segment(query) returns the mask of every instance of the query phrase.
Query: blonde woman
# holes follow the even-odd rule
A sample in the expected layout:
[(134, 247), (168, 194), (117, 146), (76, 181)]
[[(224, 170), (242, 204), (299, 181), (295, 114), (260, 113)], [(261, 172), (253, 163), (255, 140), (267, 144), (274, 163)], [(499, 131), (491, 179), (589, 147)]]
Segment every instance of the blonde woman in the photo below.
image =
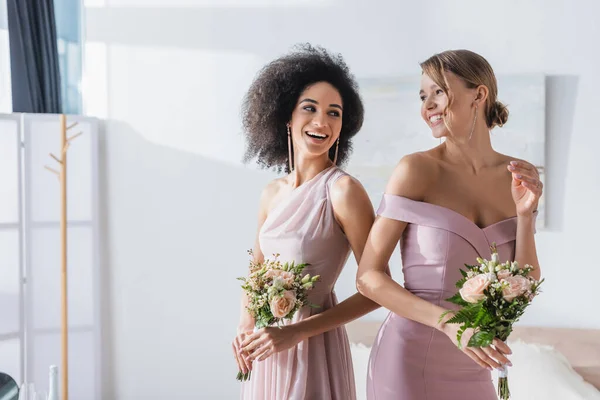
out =
[[(466, 49), (436, 54), (421, 64), (422, 74), (420, 93), (422, 117), (435, 138), (447, 138), (442, 144), (430, 150), (405, 156), (399, 163), (389, 181), (359, 265), (357, 285), (360, 292), (391, 311), (381, 328), (371, 353), (368, 381), (368, 400), (416, 399), (421, 400), (497, 400), (489, 371), (509, 363), (510, 349), (500, 340), (485, 348), (470, 348), (465, 346), (473, 332), (466, 332), (462, 337), (462, 350), (457, 347), (457, 325), (439, 321), (440, 315), (454, 306), (444, 300), (456, 293), (455, 283), (460, 279), (459, 269), (479, 256), (490, 259), (490, 244), (496, 242), (501, 259), (516, 259), (519, 263), (535, 266), (532, 276), (539, 279), (540, 273), (534, 237), (535, 215), (542, 188), (536, 168), (527, 162), (497, 152), (491, 147), (490, 130), (507, 122), (508, 110), (497, 99), (497, 84), (492, 68), (483, 57)], [(405, 282), (403, 287), (391, 279), (385, 272), (389, 258), (400, 241)]]

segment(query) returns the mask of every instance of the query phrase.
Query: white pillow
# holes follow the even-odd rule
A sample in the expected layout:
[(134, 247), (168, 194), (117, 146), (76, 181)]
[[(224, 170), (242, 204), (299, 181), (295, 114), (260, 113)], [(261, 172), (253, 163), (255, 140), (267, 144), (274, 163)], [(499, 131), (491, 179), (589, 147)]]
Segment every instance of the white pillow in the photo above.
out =
[[(600, 392), (587, 382), (573, 370), (564, 356), (553, 348), (549, 346), (530, 344), (517, 340), (509, 343), (513, 353), (510, 357), (513, 367), (509, 368), (509, 388), (511, 392), (511, 400), (600, 400)], [(357, 391), (357, 400), (366, 400), (366, 380), (370, 348), (360, 344), (351, 343), (351, 348)], [(497, 385), (497, 372), (493, 373), (494, 385)]]
[[(576, 373), (562, 354), (550, 346), (526, 343), (520, 340), (507, 342), (514, 353), (509, 357), (514, 367), (509, 367), (508, 378), (509, 387), (511, 394), (511, 400), (536, 400), (540, 399), (573, 400), (600, 400), (600, 392), (590, 384), (584, 381), (582, 377)], [(497, 373), (493, 373), (494, 384), (497, 382)]]
[(366, 386), (368, 366), (371, 348), (361, 344), (350, 343), (353, 362), (353, 364), (356, 386), (357, 400), (366, 400), (366, 392), (367, 394)]

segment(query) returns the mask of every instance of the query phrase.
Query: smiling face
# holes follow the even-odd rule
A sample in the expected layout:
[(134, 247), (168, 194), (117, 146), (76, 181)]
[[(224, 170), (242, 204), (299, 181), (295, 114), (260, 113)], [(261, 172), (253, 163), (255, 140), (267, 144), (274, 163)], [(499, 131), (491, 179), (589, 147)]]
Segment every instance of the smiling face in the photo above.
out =
[(325, 156), (339, 137), (341, 132), (343, 107), (341, 95), (335, 87), (326, 82), (317, 82), (307, 87), (301, 94), (291, 116), (290, 126), (292, 135), (294, 153), (312, 157)]
[(421, 81), (420, 97), (422, 102), (421, 111), (421, 115), (432, 131), (433, 136), (436, 138), (451, 136), (466, 136), (470, 132), (474, 114), (474, 107), (477, 96), (477, 88), (468, 88), (464, 81), (451, 72), (447, 71), (445, 73), (447, 84), (449, 87), (449, 93), (446, 93), (431, 77), (424, 73), (422, 74)]

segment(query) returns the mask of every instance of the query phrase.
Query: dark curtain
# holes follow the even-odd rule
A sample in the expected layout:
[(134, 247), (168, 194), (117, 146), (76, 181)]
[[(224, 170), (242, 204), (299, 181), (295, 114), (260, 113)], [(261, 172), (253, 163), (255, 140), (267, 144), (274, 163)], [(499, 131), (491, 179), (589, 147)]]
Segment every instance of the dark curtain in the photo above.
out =
[(61, 113), (61, 90), (56, 28), (53, 0), (7, 0), (8, 22), (11, 63), (11, 76), (13, 112), (44, 113)]

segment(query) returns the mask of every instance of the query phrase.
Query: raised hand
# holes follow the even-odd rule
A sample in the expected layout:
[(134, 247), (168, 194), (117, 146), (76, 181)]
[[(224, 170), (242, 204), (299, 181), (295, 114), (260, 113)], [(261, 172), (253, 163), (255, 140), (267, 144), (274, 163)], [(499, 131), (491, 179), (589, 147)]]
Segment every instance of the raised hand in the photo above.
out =
[(517, 215), (522, 216), (527, 216), (533, 214), (537, 209), (539, 200), (543, 191), (543, 185), (541, 181), (536, 167), (529, 163), (522, 161), (511, 161), (507, 167), (512, 174), (512, 183), (511, 188), (512, 196), (516, 206)]

